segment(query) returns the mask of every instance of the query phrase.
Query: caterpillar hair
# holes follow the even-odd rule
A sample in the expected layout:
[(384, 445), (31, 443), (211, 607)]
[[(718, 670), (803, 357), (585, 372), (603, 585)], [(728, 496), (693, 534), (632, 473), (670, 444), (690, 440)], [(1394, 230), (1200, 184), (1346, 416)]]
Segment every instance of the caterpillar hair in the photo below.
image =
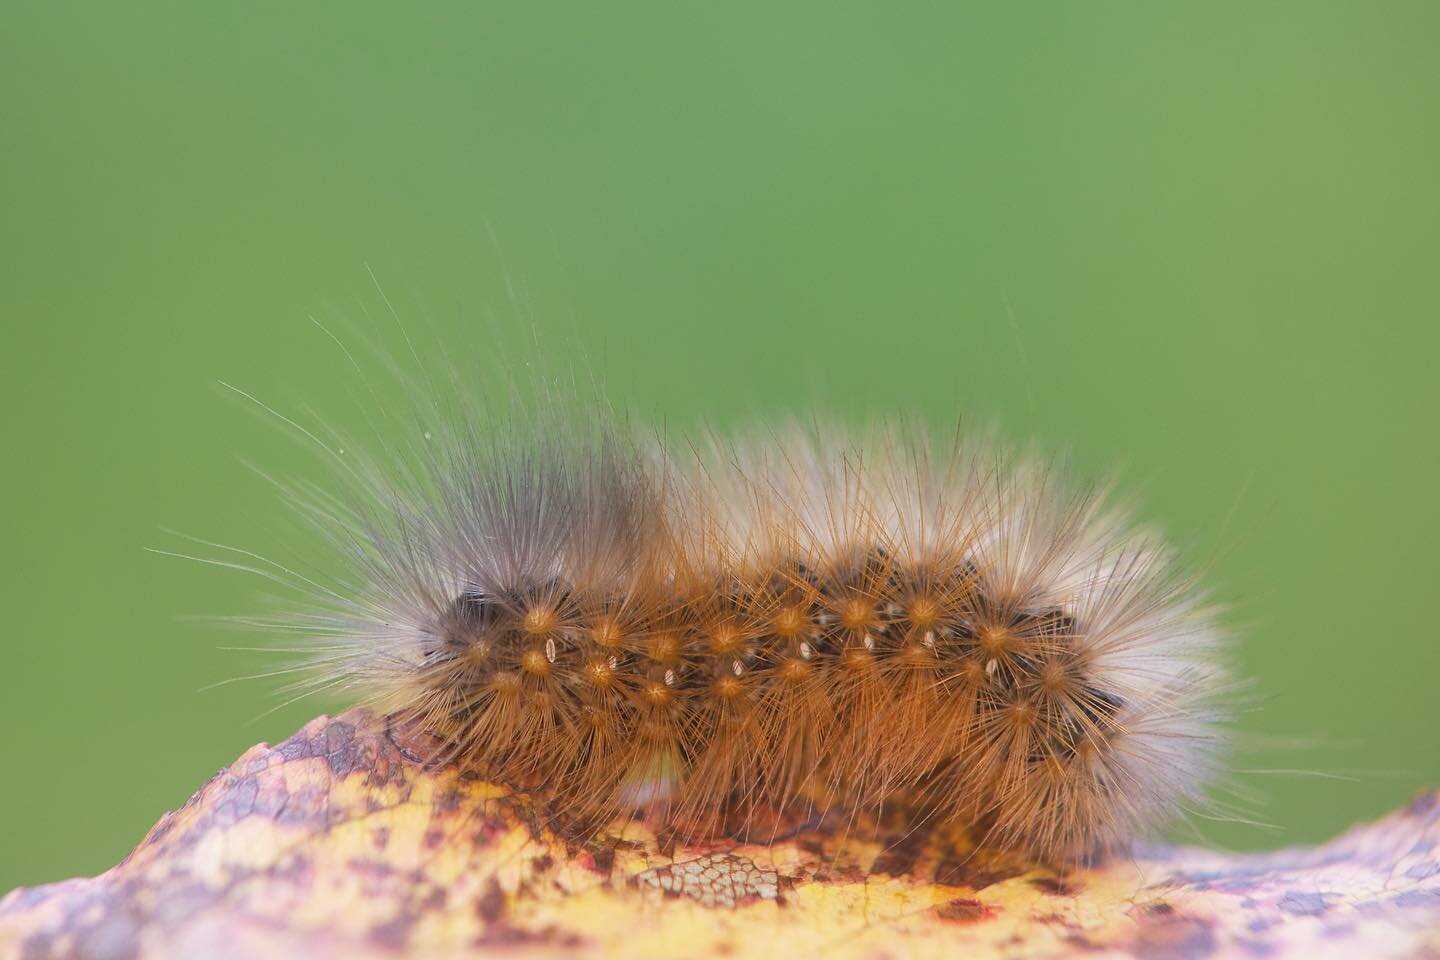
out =
[(355, 574), (314, 591), (314, 605), (285, 625), (308, 638), (305, 688), (347, 687), (434, 736), (439, 760), (535, 791), (556, 823), (582, 830), (637, 816), (688, 839), (742, 830), (783, 817), (855, 816), (902, 808), (913, 821), (964, 826), (981, 845), (1058, 865), (1122, 849), (1134, 838), (1202, 805), (1227, 743), (1222, 635), (1212, 605), (1158, 537), (1134, 525), (1105, 490), (1073, 487), (1053, 464), (959, 432), (939, 441), (914, 423), (856, 429), (793, 424), (670, 445), (616, 417), (512, 416), (497, 427), (469, 411), (429, 428), (414, 457), (343, 457), (344, 490), (310, 489), (294, 497)]

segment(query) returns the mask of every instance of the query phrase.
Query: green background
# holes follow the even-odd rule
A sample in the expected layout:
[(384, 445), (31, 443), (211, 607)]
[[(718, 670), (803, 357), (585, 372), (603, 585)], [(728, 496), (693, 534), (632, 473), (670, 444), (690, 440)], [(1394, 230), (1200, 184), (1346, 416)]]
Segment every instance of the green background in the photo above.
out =
[(143, 551), (181, 545), (162, 526), (286, 558), (307, 540), (242, 458), (281, 476), (321, 477), (310, 453), (214, 384), (223, 378), (298, 416), (309, 404), (339, 424), (361, 424), (360, 379), (309, 315), (333, 330), (390, 330), (371, 269), (408, 328), (461, 354), (522, 356), (535, 329), (544, 361), (593, 368), (619, 403), (681, 427), (819, 407), (851, 417), (917, 410), (940, 423), (961, 415), (1074, 456), (1091, 476), (1120, 469), (1142, 510), (1206, 565), (1242, 636), (1238, 657), (1258, 707), (1243, 717), (1242, 786), (1264, 795), (1255, 817), (1276, 826), (1205, 825), (1214, 841), (1249, 848), (1320, 839), (1440, 781), (1435, 715), (1440, 462), (1436, 441), (1440, 223), (1440, 5), (1433, 3), (718, 4), (73, 4), (7, 1), (0, 16), (0, 272), (4, 656), (0, 664), (0, 889), (101, 870), (121, 857), (156, 819), (254, 741), (280, 739), (329, 703), (303, 703), (254, 719), (275, 703), (271, 681), (198, 688), (275, 662), (221, 646), (255, 642), (189, 616), (270, 611), (262, 582)]

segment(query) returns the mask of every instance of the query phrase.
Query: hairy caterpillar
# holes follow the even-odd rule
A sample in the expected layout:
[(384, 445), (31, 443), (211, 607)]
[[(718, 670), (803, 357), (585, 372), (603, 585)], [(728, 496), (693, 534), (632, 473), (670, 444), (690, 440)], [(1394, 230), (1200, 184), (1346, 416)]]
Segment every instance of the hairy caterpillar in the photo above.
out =
[(794, 424), (673, 447), (608, 417), (557, 427), (560, 418), (512, 418), (506, 429), (479, 430), (470, 414), (426, 433), (417, 456), (388, 463), (344, 458), (353, 496), (314, 490), (296, 499), (358, 572), (351, 582), (315, 590), (317, 608), (286, 625), (308, 637), (310, 686), (354, 687), (439, 738), (442, 759), (542, 791), (555, 820), (584, 829), (638, 814), (688, 837), (740, 830), (781, 817), (873, 812), (888, 804), (919, 821), (965, 825), (982, 844), (1057, 864), (1123, 848), (1131, 839), (1200, 804), (1226, 746), (1222, 644), (1213, 609), (1160, 541), (1131, 523), (1103, 492), (1072, 489), (1046, 463), (958, 434), (938, 442), (912, 424), (855, 430)]

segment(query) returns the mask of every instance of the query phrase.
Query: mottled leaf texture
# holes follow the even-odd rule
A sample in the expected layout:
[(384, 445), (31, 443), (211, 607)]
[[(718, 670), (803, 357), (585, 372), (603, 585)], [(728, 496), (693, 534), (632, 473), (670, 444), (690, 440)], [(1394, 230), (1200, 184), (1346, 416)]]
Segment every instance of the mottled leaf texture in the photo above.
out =
[(804, 829), (774, 843), (670, 847), (638, 826), (600, 841), (564, 840), (541, 826), (526, 800), (505, 789), (421, 762), (426, 748), (364, 709), (318, 719), (279, 746), (255, 746), (157, 825), (125, 861), (98, 877), (18, 890), (0, 900), (0, 958), (355, 958), (421, 956), (826, 957), (1440, 957), (1440, 793), (1423, 794), (1405, 809), (1318, 848), (1239, 856), (1184, 848), (1147, 848), (1126, 859), (1062, 875), (963, 852), (952, 840), (914, 834), (877, 842), (848, 839), (829, 826)]

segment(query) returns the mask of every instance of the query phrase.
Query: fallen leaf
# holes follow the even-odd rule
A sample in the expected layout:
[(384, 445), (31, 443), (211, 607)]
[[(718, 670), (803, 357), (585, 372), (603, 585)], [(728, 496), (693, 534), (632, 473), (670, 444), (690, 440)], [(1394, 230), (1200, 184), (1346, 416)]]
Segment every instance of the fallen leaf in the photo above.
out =
[(1187, 848), (1151, 847), (1103, 866), (1060, 874), (978, 855), (961, 855), (951, 842), (917, 836), (889, 844), (838, 838), (813, 826), (773, 844), (666, 845), (639, 826), (590, 842), (569, 841), (544, 828), (526, 797), (447, 768), (432, 769), (420, 760), (419, 747), (369, 711), (355, 709), (337, 718), (319, 717), (279, 746), (256, 745), (160, 822), (123, 862), (99, 876), (14, 891), (0, 901), (0, 956), (19, 958), (320, 958), (520, 956), (1027, 957), (1440, 957), (1440, 792), (1423, 794), (1406, 808), (1317, 848), (1240, 856)]

